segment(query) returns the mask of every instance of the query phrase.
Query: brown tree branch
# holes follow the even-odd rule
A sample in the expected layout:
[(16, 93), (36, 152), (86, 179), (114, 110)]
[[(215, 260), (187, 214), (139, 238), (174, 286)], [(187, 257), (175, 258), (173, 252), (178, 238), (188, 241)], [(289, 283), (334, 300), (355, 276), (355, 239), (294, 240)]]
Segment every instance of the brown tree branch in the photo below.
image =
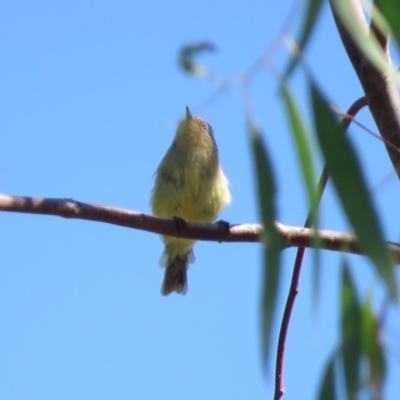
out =
[[(60, 216), (66, 218), (87, 220), (107, 223), (166, 235), (202, 240), (224, 242), (262, 242), (263, 227), (259, 224), (234, 224), (227, 228), (225, 224), (218, 223), (210, 224), (187, 223), (178, 225), (172, 220), (164, 219), (138, 212), (112, 207), (84, 203), (69, 199), (39, 198), (12, 196), (0, 194), (0, 211)], [(362, 254), (355, 236), (347, 233), (321, 230), (316, 233), (314, 229), (291, 226), (276, 222), (276, 228), (283, 240), (283, 248), (296, 247), (315, 247), (315, 234), (319, 236), (322, 249), (345, 252), (355, 254)], [(387, 244), (398, 264), (400, 264), (400, 244), (388, 242)]]
[[(398, 177), (400, 177), (400, 99), (396, 82), (394, 77), (384, 74), (375, 67), (357, 46), (340, 19), (335, 9), (335, 0), (330, 0), (331, 7), (334, 19), (340, 36), (346, 51), (363, 88), (370, 110), (385, 144), (386, 148)], [(349, 4), (352, 19), (357, 26), (368, 34), (377, 34), (377, 28), (373, 25), (370, 30), (361, 7), (359, 0), (351, 0)], [(377, 39), (381, 45), (388, 63), (391, 62), (387, 44), (387, 40), (383, 35), (379, 33)]]

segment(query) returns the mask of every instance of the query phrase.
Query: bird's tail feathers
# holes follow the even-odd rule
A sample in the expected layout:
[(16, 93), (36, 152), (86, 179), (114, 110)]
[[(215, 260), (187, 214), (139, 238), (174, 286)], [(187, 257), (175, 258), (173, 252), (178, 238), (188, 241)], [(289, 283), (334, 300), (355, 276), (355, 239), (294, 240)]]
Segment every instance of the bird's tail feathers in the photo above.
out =
[[(172, 263), (172, 257), (168, 255), (167, 248), (164, 248), (164, 250), (161, 255), (159, 261), (159, 266), (162, 268), (166, 268), (171, 261)], [(186, 254), (187, 259), (187, 263), (191, 264), (195, 263), (196, 259), (195, 255), (192, 249)], [(187, 269), (189, 268), (187, 265)]]
[(184, 255), (180, 255), (173, 257), (168, 256), (168, 255), (165, 251), (162, 256), (163, 264), (166, 268), (164, 278), (162, 285), (161, 290), (162, 295), (166, 296), (175, 291), (176, 292), (183, 295), (186, 294), (188, 286), (187, 283), (187, 271), (189, 263), (193, 263), (195, 259), (194, 254), (191, 249), (190, 252)]

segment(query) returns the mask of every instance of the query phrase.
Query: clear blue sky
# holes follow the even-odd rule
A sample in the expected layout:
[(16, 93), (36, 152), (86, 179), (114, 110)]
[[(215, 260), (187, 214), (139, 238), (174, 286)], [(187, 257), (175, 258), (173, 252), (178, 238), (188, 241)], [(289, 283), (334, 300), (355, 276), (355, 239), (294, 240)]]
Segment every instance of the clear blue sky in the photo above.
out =
[[(242, 89), (236, 85), (208, 103), (203, 103), (217, 89), (211, 82), (189, 77), (178, 68), (177, 55), (181, 45), (207, 39), (213, 41), (219, 50), (198, 59), (222, 77), (229, 78), (246, 70), (276, 36), (292, 2), (224, 1), (185, 2), (181, 0), (137, 2), (127, 1), (3, 1), (0, 10), (0, 191), (8, 194), (47, 197), (65, 197), (87, 202), (120, 207), (148, 213), (154, 171), (170, 143), (186, 105), (213, 124), (224, 170), (229, 178), (234, 201), (220, 216), (231, 223), (259, 222)], [(264, 399), (272, 397), (272, 363), (269, 374), (262, 368), (260, 331), (261, 245), (199, 242), (195, 248), (197, 261), (190, 269), (188, 295), (161, 297), (160, 288), (163, 272), (157, 265), (163, 247), (157, 235), (93, 222), (67, 220), (56, 217), (0, 213), (0, 398), (4, 400), (91, 399)], [(314, 398), (322, 369), (338, 341), (338, 280), (341, 255), (323, 251), (321, 294), (317, 308), (312, 307), (310, 266), (311, 252), (307, 257), (289, 333), (285, 363), (285, 399), (309, 399)], [(274, 162), (279, 189), (279, 220), (290, 225), (302, 225), (308, 210), (294, 150), (274, 75), (265, 68), (256, 73), (250, 85), (254, 114), (263, 131)], [(326, 7), (305, 59), (331, 100), (344, 109), (363, 93), (338, 38), (329, 9)], [(381, 143), (357, 127), (351, 133), (372, 188), (393, 169)], [(387, 184), (374, 192), (377, 207), (383, 216), (386, 237), (399, 241), (399, 186), (392, 174)], [(328, 229), (349, 230), (332, 191), (328, 190), (322, 205), (322, 226)], [(374, 284), (370, 266), (362, 257), (348, 257), (362, 294)], [(398, 398), (399, 358), (388, 358), (393, 371), (388, 382), (387, 400)], [(293, 87), (305, 110), (308, 104), (304, 75), (300, 69), (293, 77)], [(284, 281), (282, 287), (286, 296), (295, 251), (286, 249), (283, 256)], [(281, 44), (271, 58), (276, 68), (282, 68), (289, 57)], [(375, 129), (366, 111), (361, 112), (359, 120)], [(400, 314), (388, 315), (393, 329)], [(292, 28), (294, 34), (301, 16), (297, 15)], [(284, 298), (282, 294), (278, 306), (281, 314)]]

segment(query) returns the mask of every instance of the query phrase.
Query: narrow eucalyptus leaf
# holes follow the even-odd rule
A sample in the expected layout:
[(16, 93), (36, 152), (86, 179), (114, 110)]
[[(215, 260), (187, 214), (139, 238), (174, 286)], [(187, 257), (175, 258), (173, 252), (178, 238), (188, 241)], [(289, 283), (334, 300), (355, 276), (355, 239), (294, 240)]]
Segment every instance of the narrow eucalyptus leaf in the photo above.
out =
[[(304, 16), (302, 21), (302, 25), (299, 38), (297, 42), (297, 47), (299, 52), (304, 52), (317, 22), (323, 1), (321, 0), (308, 0), (305, 6)], [(291, 74), (297, 64), (298, 60), (298, 54), (293, 54), (285, 71), (285, 75), (288, 76)]]
[(262, 295), (262, 333), (264, 362), (268, 361), (271, 344), (272, 331), (274, 319), (276, 312), (276, 305), (281, 274), (280, 263), (280, 252), (282, 248), (282, 239), (275, 227), (276, 213), (276, 206), (275, 202), (276, 192), (276, 188), (272, 165), (265, 145), (259, 131), (253, 122), (250, 120), (249, 127), (255, 165), (258, 197), (260, 213), (264, 227), (265, 254), (264, 263), (264, 273)]
[(319, 144), (326, 162), (327, 167), (343, 209), (358, 238), (361, 250), (371, 259), (377, 273), (382, 279), (389, 291), (390, 295), (393, 299), (397, 298), (397, 289), (392, 256), (383, 240), (382, 230), (369, 193), (356, 153), (348, 139), (344, 134), (344, 129), (337, 119), (326, 100), (314, 82), (310, 82), (310, 86), (314, 118)]

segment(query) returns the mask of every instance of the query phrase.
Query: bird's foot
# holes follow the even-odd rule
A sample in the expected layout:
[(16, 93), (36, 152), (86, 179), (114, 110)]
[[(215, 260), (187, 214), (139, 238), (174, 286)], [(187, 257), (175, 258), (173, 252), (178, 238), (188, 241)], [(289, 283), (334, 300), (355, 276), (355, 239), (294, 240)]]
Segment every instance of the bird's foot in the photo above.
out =
[(214, 223), (217, 224), (223, 228), (225, 233), (228, 233), (230, 230), (231, 224), (228, 222), (223, 220), (219, 220)]
[(171, 218), (173, 220), (178, 231), (179, 231), (184, 227), (186, 226), (186, 221), (180, 217), (175, 216)]

